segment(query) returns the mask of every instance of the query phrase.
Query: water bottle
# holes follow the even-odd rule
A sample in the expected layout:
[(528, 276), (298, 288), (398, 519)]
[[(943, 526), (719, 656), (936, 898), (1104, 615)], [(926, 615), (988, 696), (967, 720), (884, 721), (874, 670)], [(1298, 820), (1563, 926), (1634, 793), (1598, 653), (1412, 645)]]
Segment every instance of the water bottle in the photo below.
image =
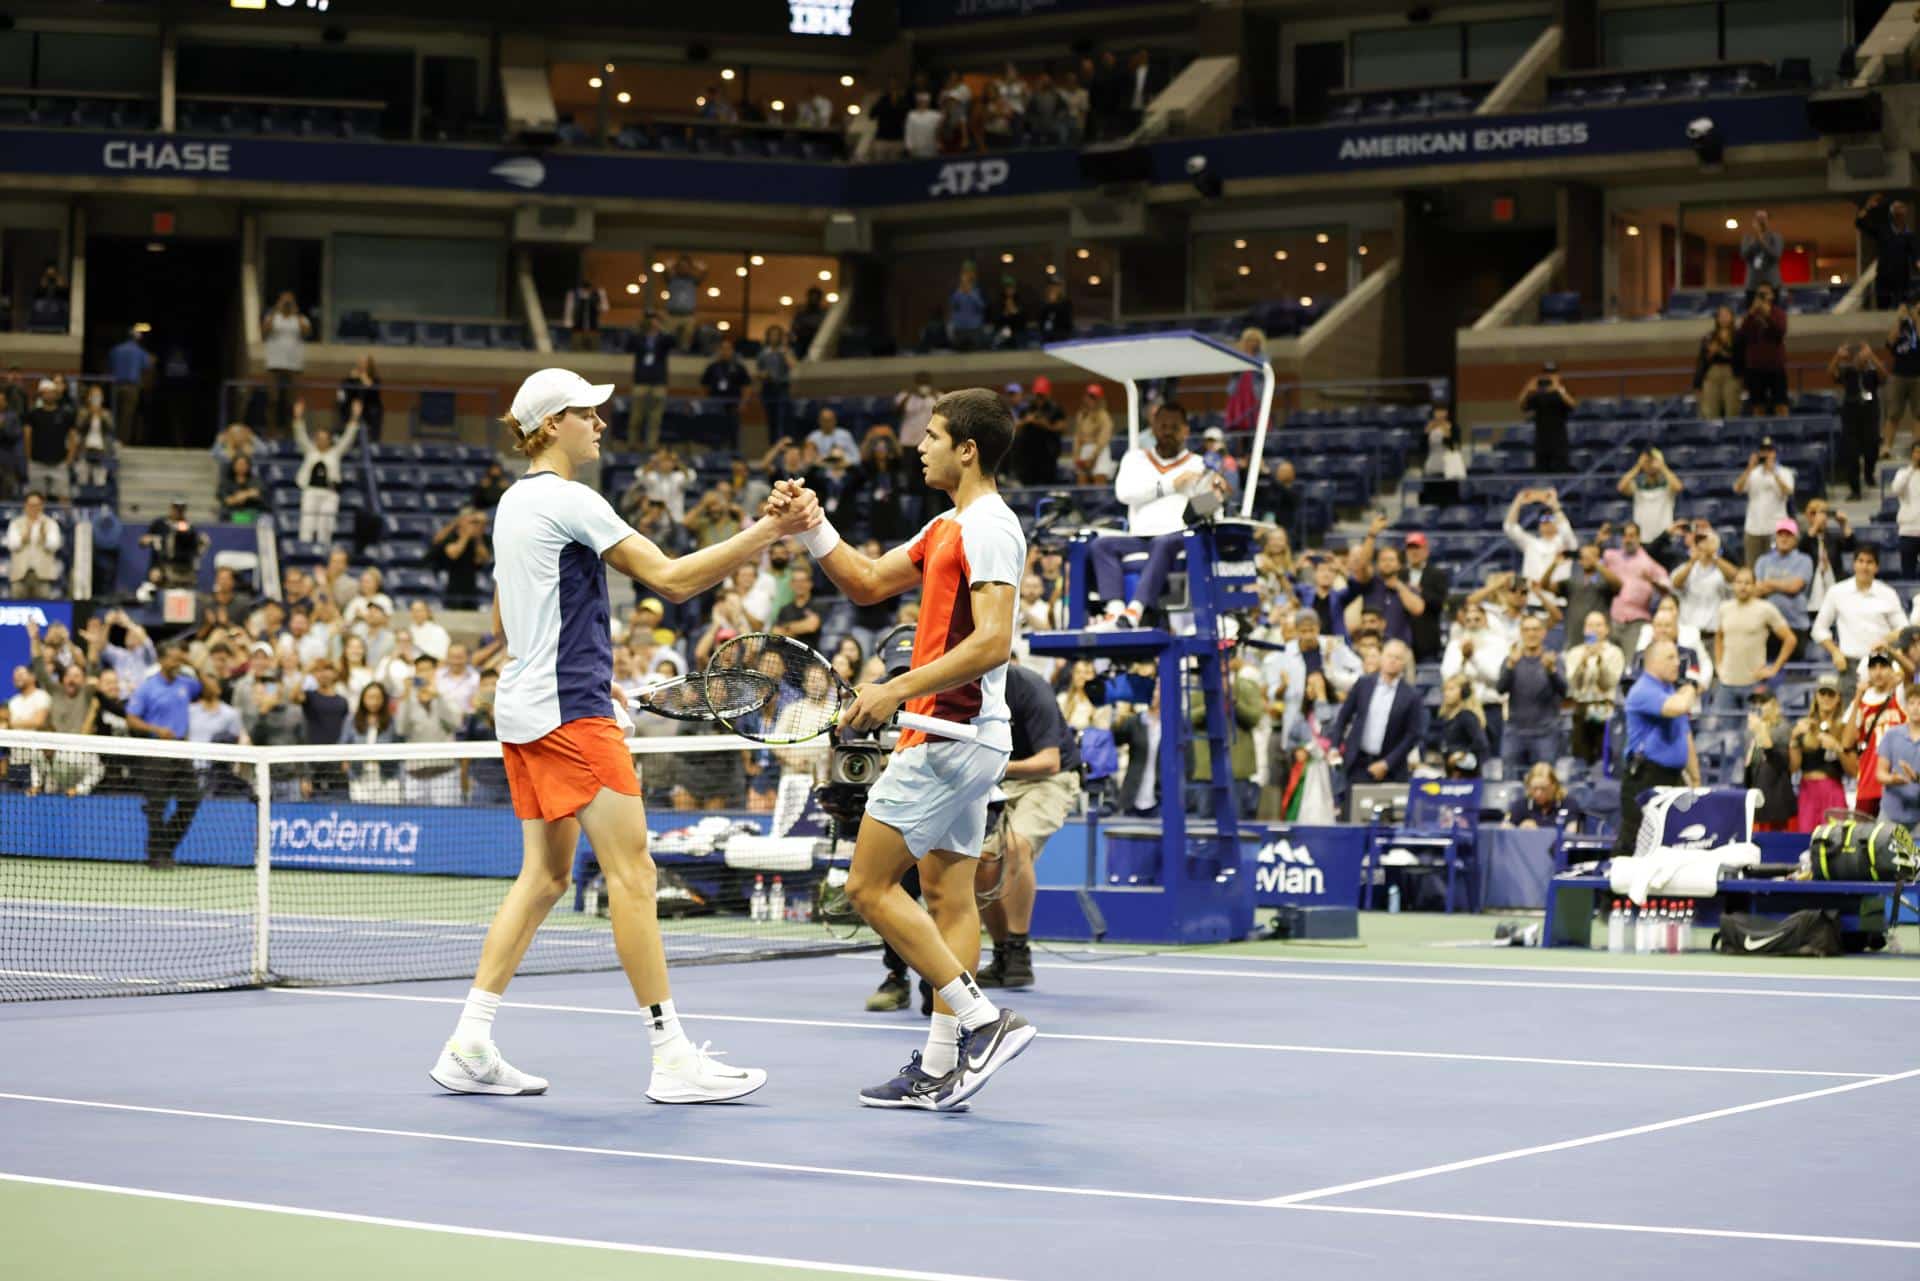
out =
[(773, 879), (770, 897), (768, 902), (767, 919), (777, 921), (784, 921), (788, 917), (786, 896), (781, 876), (776, 875)]
[(751, 921), (759, 922), (767, 920), (769, 903), (763, 877), (756, 874), (749, 902), (749, 916)]
[(603, 899), (604, 880), (600, 877), (594, 877), (589, 882), (584, 893), (584, 909), (586, 914), (597, 916), (601, 914)]
[(1676, 944), (1674, 950), (1676, 954), (1683, 954), (1689, 951), (1695, 911), (1695, 902), (1689, 898), (1682, 905), (1676, 931)]
[(1633, 953), (1638, 954), (1647, 953), (1650, 949), (1651, 923), (1651, 903), (1636, 909), (1633, 924)]
[(1401, 889), (1397, 883), (1388, 885), (1387, 894), (1387, 911), (1391, 914), (1401, 912)]
[(1614, 899), (1607, 920), (1607, 951), (1611, 953), (1623, 953), (1626, 949), (1627, 914), (1622, 900)]

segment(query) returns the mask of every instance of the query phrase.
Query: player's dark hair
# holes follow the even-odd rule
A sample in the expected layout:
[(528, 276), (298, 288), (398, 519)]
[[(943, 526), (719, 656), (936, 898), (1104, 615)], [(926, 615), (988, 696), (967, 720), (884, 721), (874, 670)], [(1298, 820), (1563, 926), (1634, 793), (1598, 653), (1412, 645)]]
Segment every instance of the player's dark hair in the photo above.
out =
[(1167, 399), (1162, 401), (1158, 407), (1158, 411), (1169, 412), (1175, 415), (1184, 422), (1187, 418), (1187, 411), (1177, 400)]
[(974, 388), (949, 393), (939, 398), (930, 413), (945, 419), (949, 436), (956, 448), (970, 440), (977, 445), (982, 474), (993, 476), (1009, 450), (1013, 436), (1013, 420), (1011, 412), (996, 392), (985, 388)]

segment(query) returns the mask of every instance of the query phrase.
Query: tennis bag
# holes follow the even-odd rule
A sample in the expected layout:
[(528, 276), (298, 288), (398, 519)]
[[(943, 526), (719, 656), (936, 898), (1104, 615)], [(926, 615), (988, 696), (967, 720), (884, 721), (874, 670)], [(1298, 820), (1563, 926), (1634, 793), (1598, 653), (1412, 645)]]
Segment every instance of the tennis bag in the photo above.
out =
[(1712, 942), (1713, 950), (1734, 955), (1836, 956), (1843, 951), (1841, 932), (1836, 914), (1817, 910), (1801, 910), (1779, 920), (1738, 913), (1724, 914)]
[(1830, 819), (1814, 829), (1810, 844), (1811, 873), (1814, 880), (1842, 881), (1910, 882), (1920, 878), (1920, 852), (1909, 829), (1897, 823), (1860, 815)]

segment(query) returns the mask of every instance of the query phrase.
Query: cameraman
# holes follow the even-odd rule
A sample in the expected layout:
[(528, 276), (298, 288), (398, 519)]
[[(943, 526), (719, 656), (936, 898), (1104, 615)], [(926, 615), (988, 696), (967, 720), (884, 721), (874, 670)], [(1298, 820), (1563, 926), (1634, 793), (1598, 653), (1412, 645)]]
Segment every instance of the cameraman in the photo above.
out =
[[(1034, 982), (1028, 934), (1037, 890), (1032, 861), (1076, 807), (1080, 793), (1080, 759), (1076, 737), (1066, 724), (1048, 680), (1017, 664), (1008, 667), (1006, 696), (1011, 717), (1012, 753), (1000, 786), (1006, 798), (1001, 822), (986, 838), (977, 874), (983, 892), (991, 892), (997, 869), (999, 894), (980, 913), (994, 944), (993, 959), (975, 975), (983, 987), (1026, 988)], [(996, 853), (1003, 866), (994, 868)]]
[(162, 572), (161, 586), (172, 588), (191, 588), (196, 584), (199, 560), (208, 543), (206, 537), (198, 533), (187, 517), (187, 503), (174, 500), (167, 517), (155, 519), (138, 542), (151, 551), (151, 564)]
[(1655, 640), (1646, 651), (1643, 672), (1631, 689), (1625, 703), (1627, 738), (1624, 775), (1621, 786), (1621, 823), (1612, 852), (1616, 857), (1635, 854), (1641, 822), (1640, 794), (1653, 787), (1693, 785), (1700, 776), (1689, 722), (1701, 692), (1692, 682), (1680, 684), (1680, 660), (1677, 645), (1667, 640)]

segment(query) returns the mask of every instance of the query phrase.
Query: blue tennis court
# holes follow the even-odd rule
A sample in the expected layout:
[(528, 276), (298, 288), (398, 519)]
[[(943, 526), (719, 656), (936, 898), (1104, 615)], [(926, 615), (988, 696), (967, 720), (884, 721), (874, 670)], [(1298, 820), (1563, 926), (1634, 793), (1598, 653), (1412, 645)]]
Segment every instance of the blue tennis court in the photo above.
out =
[(860, 1012), (879, 971), (871, 954), (680, 969), (676, 981), (692, 1034), (774, 1074), (768, 1087), (742, 1106), (674, 1109), (644, 1102), (646, 1039), (619, 974), (533, 976), (514, 983), (498, 1029), (509, 1057), (554, 1081), (547, 1097), (505, 1100), (441, 1095), (425, 1073), (465, 991), (462, 983), (205, 993), (137, 1000), (51, 1002), (0, 1007), (0, 1199), (62, 1192), (33, 1218), (29, 1239), (77, 1250), (126, 1204), (190, 1219), (213, 1203), (239, 1203), (237, 1235), (271, 1246), (319, 1217), (350, 1233), (529, 1246), (556, 1277), (577, 1257), (609, 1257), (637, 1270), (666, 1253), (700, 1276), (773, 1276), (784, 1268), (872, 1275), (1160, 1278), (1258, 1269), (1328, 1278), (1594, 1276), (1715, 1267), (1745, 1277), (1920, 1273), (1920, 1231), (1910, 1227), (1911, 1180), (1896, 1173), (1901, 1120), (1920, 1104), (1920, 981), (1886, 978), (1293, 960), (1222, 951), (1043, 962), (1038, 987), (1015, 1001), (1044, 1035), (965, 1115), (875, 1112), (854, 1105), (856, 1088), (888, 1075), (924, 1035), (917, 1017)]

